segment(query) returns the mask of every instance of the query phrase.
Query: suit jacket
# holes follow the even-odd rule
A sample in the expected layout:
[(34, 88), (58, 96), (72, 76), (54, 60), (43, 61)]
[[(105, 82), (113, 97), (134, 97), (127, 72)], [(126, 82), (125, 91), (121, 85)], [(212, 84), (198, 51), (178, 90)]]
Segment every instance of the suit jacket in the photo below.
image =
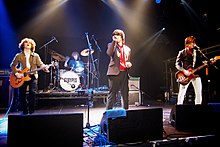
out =
[[(107, 54), (110, 58), (110, 60), (107, 71), (107, 75), (118, 75), (120, 72), (120, 59), (117, 55), (117, 49), (119, 52), (119, 49), (115, 42), (110, 42), (112, 43), (108, 43), (108, 47), (106, 52)], [(130, 56), (131, 50), (128, 46), (124, 45), (125, 59), (126, 62), (130, 62)]]
[[(17, 53), (14, 58), (11, 64), (10, 63), (11, 70), (12, 68), (12, 73), (16, 73), (18, 70), (22, 70), (26, 68), (27, 67), (26, 64), (26, 57), (24, 53), (25, 52), (20, 52), (22, 53)], [(32, 70), (37, 69), (37, 68), (42, 66), (44, 64), (41, 59), (39, 55), (36, 53), (31, 53), (29, 60), (30, 62), (30, 70)], [(37, 80), (38, 76), (38, 72), (36, 72), (38, 71), (34, 72), (34, 75)], [(18, 67), (19, 65), (19, 69)]]

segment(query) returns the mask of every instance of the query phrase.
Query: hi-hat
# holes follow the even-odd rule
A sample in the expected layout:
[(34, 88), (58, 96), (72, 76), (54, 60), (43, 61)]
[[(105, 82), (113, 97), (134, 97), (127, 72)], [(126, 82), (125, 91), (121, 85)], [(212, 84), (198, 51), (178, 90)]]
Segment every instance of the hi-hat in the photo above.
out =
[[(81, 51), (81, 55), (84, 56), (89, 56), (89, 49), (85, 49)], [(91, 54), (95, 53), (94, 52), (93, 48), (91, 51)]]

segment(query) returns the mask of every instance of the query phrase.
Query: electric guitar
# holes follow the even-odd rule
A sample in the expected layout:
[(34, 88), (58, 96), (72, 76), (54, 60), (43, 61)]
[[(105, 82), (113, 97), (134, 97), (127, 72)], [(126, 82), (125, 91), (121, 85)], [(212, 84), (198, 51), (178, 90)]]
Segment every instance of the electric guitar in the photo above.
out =
[(28, 68), (26, 68), (20, 71), (18, 71), (18, 73), (23, 75), (22, 76), (21, 78), (18, 78), (14, 75), (16, 74), (11, 73), (10, 76), (10, 84), (13, 88), (17, 88), (21, 87), (24, 83), (26, 81), (30, 81), (31, 79), (29, 75), (30, 74), (35, 72), (38, 71), (45, 69), (47, 67), (55, 66), (54, 65), (54, 60), (52, 63), (43, 67), (38, 68), (34, 70), (29, 71), (31, 70)]
[[(186, 69), (192, 73), (188, 76), (185, 75), (182, 71), (178, 71), (175, 73), (175, 77), (177, 80), (177, 82), (183, 85), (185, 85), (189, 83), (191, 79), (197, 78), (199, 76), (194, 74), (194, 73), (207, 66), (208, 65), (208, 61), (206, 61), (203, 63), (204, 64), (200, 66), (193, 70), (191, 66)], [(220, 56), (215, 56), (214, 59), (210, 59), (210, 64), (212, 64), (218, 60), (220, 59)]]

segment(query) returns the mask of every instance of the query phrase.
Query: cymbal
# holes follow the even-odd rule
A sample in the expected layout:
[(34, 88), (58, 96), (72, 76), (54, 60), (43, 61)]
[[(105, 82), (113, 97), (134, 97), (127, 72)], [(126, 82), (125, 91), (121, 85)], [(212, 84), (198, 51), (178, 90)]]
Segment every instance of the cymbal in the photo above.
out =
[(51, 54), (52, 58), (54, 58), (56, 60), (61, 61), (65, 61), (66, 59), (64, 56), (54, 51), (50, 51), (49, 53)]
[[(85, 49), (81, 51), (81, 55), (84, 56), (89, 56), (89, 49)], [(92, 55), (94, 53), (94, 49), (92, 49), (91, 52)]]

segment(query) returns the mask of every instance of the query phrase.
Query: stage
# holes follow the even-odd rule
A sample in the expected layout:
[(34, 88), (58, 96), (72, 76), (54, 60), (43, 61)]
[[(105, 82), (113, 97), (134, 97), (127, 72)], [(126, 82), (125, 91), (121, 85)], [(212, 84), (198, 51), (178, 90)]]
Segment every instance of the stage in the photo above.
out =
[[(211, 126), (218, 125), (218, 122), (214, 123), (206, 112), (206, 106), (183, 105), (177, 109), (178, 111), (174, 112), (176, 107), (175, 105), (167, 102), (147, 100), (148, 106), (136, 105), (129, 105), (126, 118), (119, 118), (106, 121), (107, 113), (104, 102), (99, 103), (94, 101), (94, 105), (88, 107), (87, 102), (88, 102), (86, 97), (84, 97), (84, 104), (79, 104), (80, 97), (64, 100), (58, 98), (56, 94), (55, 99), (41, 99), (43, 104), (38, 107), (33, 115), (22, 116), (20, 111), (12, 111), (1, 113), (0, 140), (0, 146), (7, 147), (8, 128), (17, 127), (10, 130), (12, 133), (16, 133), (20, 126), (27, 127), (30, 129), (24, 129), (23, 132), (33, 133), (39, 137), (31, 138), (34, 141), (38, 140), (38, 142), (45, 146), (48, 143), (57, 144), (55, 143), (61, 144), (68, 140), (73, 140), (78, 141), (76, 134), (80, 133), (82, 136), (83, 142), (83, 146), (101, 146), (105, 145), (112, 146), (145, 146), (154, 147), (189, 146), (214, 145), (219, 144), (217, 136), (215, 133), (205, 130)], [(116, 114), (122, 110), (120, 105), (116, 105), (112, 112), (116, 113)], [(101, 134), (100, 130), (108, 131), (108, 137)], [(29, 137), (25, 134), (15, 135), (19, 141), (21, 136)], [(67, 136), (65, 138), (62, 130), (67, 128), (66, 132)], [(56, 103), (47, 103), (47, 101), (52, 101), (56, 100), (60, 102)], [(50, 136), (47, 141), (44, 133), (46, 133)], [(62, 137), (58, 141), (53, 138), (58, 136)], [(15, 119), (9, 119), (9, 115), (13, 115)], [(195, 129), (195, 123), (200, 125)], [(75, 135), (73, 132), (75, 128), (77, 131)], [(175, 114), (176, 118), (173, 118), (173, 113)], [(96, 98), (96, 100), (101, 100), (101, 98)], [(90, 127), (88, 129), (87, 125), (88, 123)], [(215, 130), (220, 129), (217, 126)], [(131, 136), (133, 136), (131, 139), (127, 139)], [(8, 121), (12, 121), (9, 125)], [(113, 138), (116, 134), (117, 138)], [(39, 139), (40, 135), (42, 140)], [(65, 92), (65, 98), (67, 95)], [(23, 125), (24, 122), (27, 125)], [(107, 130), (104, 126), (107, 126)], [(136, 141), (134, 142), (128, 142), (130, 141)], [(113, 144), (116, 142), (117, 145)], [(76, 129), (80, 127), (81, 129)], [(197, 130), (199, 126), (199, 131)]]

